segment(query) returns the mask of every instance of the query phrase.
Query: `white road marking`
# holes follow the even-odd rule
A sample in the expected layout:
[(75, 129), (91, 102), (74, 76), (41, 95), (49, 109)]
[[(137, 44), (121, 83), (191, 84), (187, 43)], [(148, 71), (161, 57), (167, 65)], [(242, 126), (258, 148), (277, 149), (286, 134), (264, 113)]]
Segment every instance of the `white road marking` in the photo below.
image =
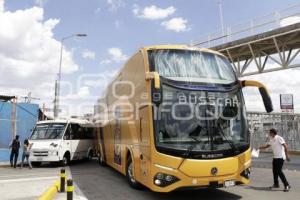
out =
[(27, 174), (14, 174), (0, 175), (0, 178), (4, 178), (8, 177), (10, 178), (17, 177), (32, 176), (36, 177), (39, 176), (43, 175), (43, 176), (47, 175), (45, 176), (55, 176), (53, 175), (57, 174), (58, 178), (59, 177), (59, 173), (32, 173), (33, 174), (29, 173)]
[(14, 179), (4, 180), (0, 180), (0, 183), (6, 183), (21, 182), (32, 181), (47, 180), (54, 179), (54, 180), (59, 178), (56, 176), (47, 176), (49, 177), (45, 177), (31, 178), (24, 178)]

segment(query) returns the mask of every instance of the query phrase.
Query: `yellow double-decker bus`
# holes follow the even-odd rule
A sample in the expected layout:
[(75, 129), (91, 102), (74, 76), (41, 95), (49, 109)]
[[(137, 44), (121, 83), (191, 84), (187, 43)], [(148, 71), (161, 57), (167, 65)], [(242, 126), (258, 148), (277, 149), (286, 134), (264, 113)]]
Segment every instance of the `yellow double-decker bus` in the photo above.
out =
[(250, 146), (250, 135), (247, 122), (245, 104), (241, 88), (248, 86), (258, 87), (267, 112), (271, 112), (273, 108), (270, 97), (265, 87), (257, 81), (239, 81), (230, 63), (225, 56), (212, 50), (179, 45), (159, 45), (142, 48), (129, 59), (113, 81), (108, 86), (104, 96), (100, 99), (95, 107), (95, 114), (96, 122), (100, 127), (97, 132), (98, 137), (99, 161), (101, 165), (108, 165), (127, 176), (129, 184), (136, 189), (145, 186), (156, 192), (169, 192), (177, 189), (209, 187), (226, 187), (249, 183), (249, 179), (251, 163)]

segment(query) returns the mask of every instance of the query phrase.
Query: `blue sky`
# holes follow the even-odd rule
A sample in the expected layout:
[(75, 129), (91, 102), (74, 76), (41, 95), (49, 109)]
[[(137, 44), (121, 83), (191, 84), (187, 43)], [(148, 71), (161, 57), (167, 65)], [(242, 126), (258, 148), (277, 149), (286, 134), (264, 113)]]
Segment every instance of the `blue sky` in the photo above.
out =
[[(40, 7), (43, 12), (42, 14), (43, 18), (38, 23), (42, 23), (50, 19), (52, 20), (57, 19), (50, 32), (52, 33), (51, 39), (58, 41), (63, 37), (75, 33), (86, 33), (89, 37), (77, 39), (70, 39), (64, 42), (66, 51), (71, 55), (66, 54), (67, 59), (72, 60), (68, 63), (63, 62), (63, 66), (73, 65), (78, 67), (72, 68), (67, 72), (63, 74), (63, 79), (72, 83), (70, 84), (76, 85), (76, 79), (81, 74), (112, 74), (121, 67), (125, 60), (137, 50), (141, 46), (156, 44), (170, 44), (179, 43), (188, 44), (192, 41), (196, 40), (207, 33), (220, 30), (220, 24), (217, 0), (152, 0), (148, 1), (136, 0), (41, 0), (5, 0), (4, 7), (6, 12), (14, 14), (19, 11), (29, 10), (35, 7)], [(295, 0), (253, 0), (249, 1), (233, 0), (223, 0), (223, 5), (224, 21), (226, 26), (230, 26), (248, 21), (256, 17), (261, 16), (299, 2)], [(23, 84), (15, 85), (10, 85), (6, 83), (6, 88), (1, 88), (5, 92), (11, 88), (16, 88), (13, 91), (24, 93), (32, 90), (34, 96), (41, 96), (42, 100), (38, 103), (46, 102), (48, 108), (52, 106), (49, 99), (53, 93), (50, 88), (47, 95), (39, 94), (40, 89), (29, 88), (34, 84), (30, 82), (25, 90)], [(83, 94), (91, 94), (97, 97), (103, 91), (103, 87), (88, 87), (84, 85)], [(53, 61), (48, 61), (53, 64), (51, 74), (49, 71), (49, 84), (54, 81), (55, 77), (55, 59), (59, 60), (59, 51), (51, 53), (53, 57)], [(173, 19), (177, 19), (176, 24), (170, 24), (168, 31), (168, 23)], [(149, 12), (145, 14), (144, 9), (152, 7)], [(78, 87), (72, 93), (76, 93), (83, 88)], [(81, 99), (76, 99), (76, 95), (74, 95), (71, 101), (78, 101)], [(151, 11), (158, 11), (152, 15)], [(90, 102), (96, 101), (93, 97)], [(24, 77), (28, 80), (30, 77)], [(42, 80), (36, 79), (37, 82)]]

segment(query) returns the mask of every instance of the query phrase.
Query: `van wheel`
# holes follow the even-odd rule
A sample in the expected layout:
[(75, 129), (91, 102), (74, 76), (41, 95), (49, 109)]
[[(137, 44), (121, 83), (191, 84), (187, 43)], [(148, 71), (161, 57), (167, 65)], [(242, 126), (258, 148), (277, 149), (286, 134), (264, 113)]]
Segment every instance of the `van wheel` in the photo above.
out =
[(61, 162), (61, 165), (64, 167), (69, 165), (70, 163), (70, 156), (67, 154), (65, 154)]
[(138, 182), (135, 180), (134, 173), (134, 165), (133, 165), (131, 157), (130, 157), (127, 162), (126, 169), (126, 175), (129, 185), (133, 188), (138, 190), (142, 189), (142, 185)]
[(32, 166), (35, 167), (40, 167), (41, 166), (41, 162), (31, 162)]
[(98, 162), (100, 166), (106, 166), (106, 164), (104, 158), (104, 157), (100, 151), (98, 157)]

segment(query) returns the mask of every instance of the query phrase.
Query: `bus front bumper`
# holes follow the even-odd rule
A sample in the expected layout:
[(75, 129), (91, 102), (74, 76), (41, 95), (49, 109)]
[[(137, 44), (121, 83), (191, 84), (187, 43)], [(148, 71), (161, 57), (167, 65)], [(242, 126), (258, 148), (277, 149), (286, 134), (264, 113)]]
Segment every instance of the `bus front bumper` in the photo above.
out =
[(232, 174), (221, 175), (217, 175), (193, 177), (189, 176), (185, 174), (181, 171), (177, 169), (168, 169), (165, 167), (159, 165), (155, 165), (154, 169), (154, 173), (151, 190), (158, 192), (170, 192), (176, 190), (208, 188), (212, 188), (229, 187), (242, 184), (249, 184), (250, 180), (249, 181), (250, 171), (250, 165), (245, 167), (241, 169), (237, 172)]
[(35, 156), (31, 154), (29, 158), (30, 161), (33, 162), (59, 162), (61, 160), (59, 156), (55, 154), (51, 155), (43, 156)]

